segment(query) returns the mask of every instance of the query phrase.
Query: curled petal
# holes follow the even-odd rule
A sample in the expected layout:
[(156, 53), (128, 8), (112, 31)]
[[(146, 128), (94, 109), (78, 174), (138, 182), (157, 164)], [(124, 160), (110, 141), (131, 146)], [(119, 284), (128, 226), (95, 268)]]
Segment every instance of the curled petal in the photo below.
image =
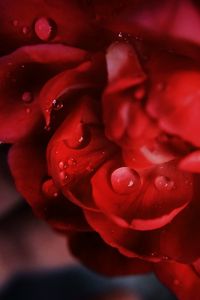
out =
[[(90, 230), (81, 210), (75, 206), (65, 198), (62, 195), (57, 187), (52, 185), (50, 180), (46, 181), (47, 175), (45, 157), (44, 138), (41, 142), (40, 138), (35, 144), (33, 142), (29, 141), (13, 145), (10, 150), (9, 155), (9, 163), (12, 174), (14, 178), (17, 189), (30, 204), (35, 214), (39, 217), (46, 220), (53, 228), (61, 232), (72, 231), (79, 231)], [(33, 156), (35, 161), (32, 165), (32, 160)]]
[(11, 143), (20, 140), (26, 136), (41, 125), (42, 119), (42, 115), (40, 111), (38, 103), (36, 99), (39, 91), (45, 82), (52, 76), (65, 66), (71, 66), (77, 64), (86, 58), (87, 53), (84, 51), (61, 45), (38, 45), (36, 46), (28, 46), (20, 48), (11, 54), (0, 59), (0, 64), (1, 68), (0, 73), (0, 79), (1, 83), (0, 92), (0, 140)]
[(65, 195), (77, 205), (89, 208), (90, 207), (95, 207), (91, 192), (90, 177), (96, 170), (116, 149), (104, 136), (102, 128), (99, 121), (99, 102), (90, 98), (86, 97), (80, 100), (69, 114), (53, 136), (48, 146), (47, 152), (47, 156), (49, 173), (60, 187)]
[(94, 31), (95, 25), (91, 26), (90, 18), (89, 17), (91, 13), (89, 8), (84, 7), (79, 4), (78, 1), (60, 0), (59, 4), (54, 0), (32, 0), (24, 2), (23, 0), (6, 0), (0, 2), (0, 11), (3, 13), (0, 21), (0, 32), (1, 40), (5, 41), (0, 47), (2, 51), (7, 51), (11, 49), (15, 49), (17, 47), (29, 44), (37, 44), (43, 42), (63, 43), (75, 46), (89, 46), (88, 42)]
[(173, 74), (168, 78), (165, 86), (162, 91), (158, 94), (153, 92), (149, 100), (147, 108), (150, 114), (158, 119), (160, 127), (167, 132), (171, 134), (177, 135), (196, 146), (200, 146), (199, 126), (200, 96), (199, 83), (200, 85), (200, 74), (198, 71), (194, 71), (178, 71)]
[(181, 169), (187, 171), (187, 172), (200, 173), (200, 151), (199, 150), (192, 152), (193, 153), (187, 155), (186, 157), (181, 160), (180, 165), (179, 165)]
[(43, 88), (39, 96), (39, 102), (44, 115), (46, 120), (46, 125), (49, 126), (51, 113), (55, 107), (56, 103), (62, 102), (63, 106), (67, 100), (71, 100), (72, 93), (76, 94), (82, 90), (93, 89), (95, 88), (98, 89), (104, 84), (105, 66), (104, 60), (102, 55), (95, 56), (95, 61), (87, 61), (75, 68), (67, 70), (59, 74), (48, 81)]

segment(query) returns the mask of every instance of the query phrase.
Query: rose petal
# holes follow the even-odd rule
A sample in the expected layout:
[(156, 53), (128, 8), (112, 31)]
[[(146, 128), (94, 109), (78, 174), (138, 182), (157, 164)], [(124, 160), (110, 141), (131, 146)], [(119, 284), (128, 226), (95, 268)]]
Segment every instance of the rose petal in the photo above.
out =
[[(157, 166), (152, 169), (138, 172), (125, 166), (117, 157), (115, 160), (107, 162), (99, 168), (92, 178), (92, 183), (93, 195), (96, 203), (100, 210), (117, 222), (121, 222), (121, 226), (128, 227), (139, 230), (152, 230), (163, 226), (169, 223), (179, 212), (185, 208), (192, 199), (193, 195), (193, 182), (190, 174), (180, 172), (177, 168), (177, 162), (173, 161)], [(104, 194), (101, 193), (103, 189)]]
[[(47, 176), (45, 157), (45, 146), (44, 139), (33, 142), (25, 142), (13, 145), (10, 150), (9, 155), (9, 163), (15, 182), (18, 191), (21, 193), (31, 206), (36, 215), (41, 218), (46, 220), (54, 229), (64, 232), (73, 230), (74, 231), (90, 230), (81, 210), (75, 206), (60, 194), (52, 197), (47, 197), (42, 191), (42, 186)], [(32, 164), (32, 160), (34, 157), (34, 164)]]
[(187, 172), (200, 173), (200, 151), (198, 150), (197, 150), (188, 155), (184, 158), (181, 160), (180, 165), (179, 165), (181, 169), (187, 171)]
[(90, 179), (91, 176), (95, 171), (116, 149), (104, 136), (102, 128), (99, 121), (99, 102), (88, 97), (84, 97), (73, 107), (73, 111), (69, 113), (65, 120), (53, 136), (48, 146), (47, 152), (48, 158), (48, 164), (49, 172), (66, 196), (75, 203), (80, 206), (90, 208), (90, 207), (95, 208), (93, 201), (91, 192)]
[(199, 299), (200, 287), (200, 279), (194, 271), (190, 265), (179, 264), (174, 262), (170, 262), (172, 263), (160, 263), (155, 265), (155, 270), (158, 277), (167, 287), (173, 291), (178, 298), (180, 300), (187, 300), (192, 299), (197, 300)]
[(89, 268), (94, 270), (99, 273), (109, 276), (117, 276), (139, 274), (143, 273), (150, 272), (151, 268), (150, 263), (141, 260), (136, 258), (128, 258), (122, 255), (115, 249), (111, 247), (104, 243), (100, 237), (95, 233), (88, 233), (86, 234), (77, 234), (70, 236), (69, 241), (69, 245), (70, 249), (75, 257), (76, 257)]
[(11, 54), (0, 59), (0, 67), (1, 65), (0, 76), (1, 83), (0, 92), (0, 140), (7, 142), (14, 142), (23, 138), (41, 125), (42, 119), (42, 115), (39, 109), (39, 106), (36, 100), (38, 92), (46, 81), (60, 71), (63, 66), (72, 66), (79, 63), (84, 60), (87, 54), (85, 51), (61, 45), (39, 45), (35, 46), (29, 46), (21, 48)]
[(152, 115), (158, 118), (160, 127), (164, 130), (171, 134), (174, 134), (179, 136), (183, 139), (197, 146), (200, 146), (200, 139), (199, 134), (200, 126), (199, 122), (200, 98), (200, 92), (199, 88), (200, 80), (200, 73), (196, 71), (184, 71), (180, 72), (176, 72), (167, 79), (166, 86), (158, 96), (153, 92), (149, 99), (148, 106), (148, 112)]

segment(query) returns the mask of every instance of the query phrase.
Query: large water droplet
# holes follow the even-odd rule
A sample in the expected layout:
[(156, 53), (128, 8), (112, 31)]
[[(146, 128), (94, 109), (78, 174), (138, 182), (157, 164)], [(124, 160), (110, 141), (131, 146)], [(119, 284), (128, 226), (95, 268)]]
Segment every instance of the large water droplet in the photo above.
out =
[(49, 198), (51, 198), (58, 197), (59, 193), (59, 191), (52, 179), (50, 179), (48, 180), (43, 183), (42, 190), (45, 196)]
[(111, 184), (114, 191), (120, 194), (128, 194), (134, 191), (140, 184), (140, 178), (137, 172), (127, 167), (122, 167), (113, 171), (111, 175)]
[(34, 27), (36, 35), (37, 35), (40, 40), (47, 41), (53, 38), (56, 29), (56, 25), (54, 21), (50, 19), (45, 17), (40, 17), (35, 23), (35, 27)]
[(70, 137), (70, 138), (67, 139), (63, 141), (66, 145), (67, 146), (73, 149), (79, 149), (87, 146), (87, 145), (90, 141), (90, 132), (88, 128), (81, 123), (79, 123), (75, 129), (73, 131)]
[(32, 100), (32, 96), (30, 92), (27, 91), (23, 93), (22, 96), (22, 101), (24, 101), (26, 103), (30, 103)]
[(63, 103), (60, 101), (56, 99), (55, 98), (52, 102), (52, 106), (53, 110), (56, 110), (57, 111), (63, 108)]
[(155, 179), (154, 183), (156, 188), (161, 191), (170, 191), (174, 189), (175, 188), (175, 184), (173, 180), (172, 181), (169, 177), (163, 176), (157, 176)]

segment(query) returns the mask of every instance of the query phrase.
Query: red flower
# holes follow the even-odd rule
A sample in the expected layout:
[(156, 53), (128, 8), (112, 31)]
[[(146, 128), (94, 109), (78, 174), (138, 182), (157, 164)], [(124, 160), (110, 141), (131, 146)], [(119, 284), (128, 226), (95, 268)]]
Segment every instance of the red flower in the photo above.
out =
[(73, 253), (92, 268), (110, 275), (142, 273), (152, 270), (174, 291), (181, 300), (200, 299), (199, 283), (200, 223), (199, 185), (200, 181), (200, 122), (199, 118), (200, 104), (200, 71), (199, 48), (200, 10), (196, 1), (140, 1), (136, 0), (120, 1), (53, 1), (32, 0), (28, 2), (8, 0), (0, 2), (2, 13), (0, 35), (5, 42), (1, 47), (0, 92), (0, 138), (3, 142), (12, 144), (9, 154), (9, 164), (18, 189), (39, 217), (44, 219), (56, 230), (69, 236), (69, 243)]

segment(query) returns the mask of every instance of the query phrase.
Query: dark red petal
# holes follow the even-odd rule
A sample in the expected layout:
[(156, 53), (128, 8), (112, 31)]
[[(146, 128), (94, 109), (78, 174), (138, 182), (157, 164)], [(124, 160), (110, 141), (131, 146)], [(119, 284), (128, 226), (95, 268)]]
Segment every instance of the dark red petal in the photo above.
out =
[(167, 287), (173, 291), (178, 298), (180, 300), (199, 300), (200, 296), (200, 280), (199, 276), (198, 276), (190, 265), (179, 264), (179, 263), (172, 262), (170, 263), (161, 263), (155, 264), (155, 271), (158, 277)]
[(72, 102), (72, 93), (76, 93), (82, 90), (91, 89), (98, 89), (102, 86), (104, 82), (105, 72), (105, 63), (104, 58), (100, 55), (96, 55), (92, 61), (87, 61), (75, 68), (67, 70), (59, 74), (48, 81), (43, 88), (39, 96), (39, 100), (43, 113), (45, 117), (47, 126), (49, 126), (50, 120), (51, 111), (55, 106), (55, 102), (64, 104), (68, 101)]
[(160, 127), (164, 130), (171, 134), (174, 134), (179, 136), (183, 139), (197, 146), (200, 146), (200, 139), (199, 132), (200, 126), (199, 122), (200, 100), (199, 102), (200, 96), (199, 88), (200, 80), (200, 72), (194, 71), (188, 71), (176, 72), (172, 75), (168, 77), (164, 87), (160, 94), (153, 93), (150, 97), (148, 104), (148, 111), (150, 114), (158, 119)]
[(200, 150), (197, 150), (188, 155), (184, 158), (181, 160), (180, 165), (179, 165), (181, 169), (187, 171), (187, 172), (200, 173)]
[(39, 91), (45, 82), (52, 76), (65, 66), (72, 66), (79, 63), (84, 60), (87, 54), (85, 51), (61, 45), (38, 45), (36, 46), (29, 46), (21, 48), (11, 54), (0, 59), (0, 67), (1, 65), (0, 76), (1, 85), (0, 90), (0, 140), (7, 142), (14, 142), (23, 138), (32, 131), (42, 122), (42, 116), (36, 99)]
[[(169, 39), (173, 41), (183, 41), (189, 43), (200, 44), (200, 39), (198, 33), (200, 29), (200, 13), (193, 1), (184, 0), (158, 1), (160, 0), (149, 1), (141, 0), (139, 1), (131, 0), (129, 1), (123, 1), (117, 4), (104, 3), (106, 1), (97, 1), (96, 10), (98, 14), (100, 23), (107, 28), (114, 31), (117, 34), (125, 32), (137, 37), (147, 39), (159, 39), (165, 42), (167, 41), (169, 46)], [(186, 14), (188, 18), (185, 18)]]
[(109, 276), (117, 276), (139, 274), (149, 272), (151, 271), (151, 267), (150, 263), (141, 260), (136, 258), (128, 258), (119, 253), (117, 250), (111, 247), (104, 243), (102, 239), (95, 233), (83, 233), (79, 234), (71, 235), (69, 239), (69, 246), (72, 253), (76, 257), (89, 268), (94, 270), (99, 273)]
[[(199, 194), (199, 186), (200, 178), (198, 174), (194, 179), (194, 191), (193, 200), (189, 206), (178, 215), (174, 219), (169, 225), (164, 227), (161, 231), (160, 240), (160, 248), (162, 252), (176, 260), (181, 262), (190, 263), (197, 259), (199, 257), (200, 249), (200, 240), (199, 236), (200, 224)], [(183, 186), (188, 183), (183, 181)], [(186, 240), (189, 247), (185, 246)]]
[(193, 195), (193, 183), (191, 175), (178, 170), (176, 161), (172, 161), (144, 171), (137, 172), (137, 171), (128, 167), (121, 162), (119, 158), (115, 158), (115, 160), (107, 162), (100, 167), (92, 178), (92, 188), (95, 201), (100, 210), (122, 226), (140, 230), (150, 230), (162, 227), (172, 221), (173, 218), (185, 208), (192, 199)]
[(122, 255), (133, 258), (139, 258), (144, 259), (150, 261), (157, 261), (169, 259), (160, 252), (159, 239), (159, 231), (140, 231), (132, 230), (125, 228), (114, 222), (107, 216), (101, 213), (85, 210), (85, 215), (88, 222), (93, 229), (98, 232), (101, 237), (108, 245), (117, 249)]
[(1, 18), (0, 23), (0, 36), (3, 43), (1, 43), (1, 50), (13, 49), (19, 46), (47, 41), (57, 43), (64, 43), (70, 45), (92, 47), (91, 43), (88, 43), (90, 40), (95, 28), (95, 25), (91, 26), (91, 22), (89, 17), (91, 13), (89, 7), (84, 7), (79, 4), (78, 1), (60, 0), (59, 3), (55, 0), (42, 0), (38, 1), (34, 0), (27, 1), (19, 0), (5, 0), (0, 3)]
[(44, 140), (39, 140), (35, 142), (26, 142), (13, 145), (10, 150), (9, 155), (9, 163), (15, 182), (17, 189), (29, 203), (37, 216), (47, 221), (54, 229), (64, 232), (73, 230), (74, 231), (90, 230), (81, 210), (70, 202), (60, 194), (56, 194), (48, 195), (42, 189), (47, 174), (45, 158), (45, 145)]
[(67, 197), (79, 206), (88, 207), (95, 207), (93, 201), (91, 192), (90, 177), (96, 170), (116, 149), (104, 136), (103, 129), (99, 121), (99, 102), (89, 97), (84, 97), (81, 100), (74, 104), (73, 111), (69, 113), (64, 121), (53, 136), (48, 146), (47, 155), (49, 172), (59, 186)]

